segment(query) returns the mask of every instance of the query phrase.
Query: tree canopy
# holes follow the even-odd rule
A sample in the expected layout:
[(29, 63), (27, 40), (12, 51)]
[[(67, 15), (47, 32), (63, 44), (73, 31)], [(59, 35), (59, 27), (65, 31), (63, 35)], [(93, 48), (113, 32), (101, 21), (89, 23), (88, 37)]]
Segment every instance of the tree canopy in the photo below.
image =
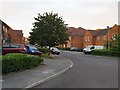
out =
[(59, 17), (57, 13), (55, 14), (52, 13), (54, 12), (48, 13), (47, 12), (42, 15), (39, 13), (38, 12), (38, 17), (36, 18), (37, 17), (33, 18), (36, 20), (33, 24), (33, 28), (31, 33), (30, 31), (30, 43), (33, 44), (37, 44), (41, 46), (50, 46), (50, 47), (62, 44), (66, 44), (67, 42), (68, 39), (69, 41), (69, 36), (66, 31), (67, 29), (67, 23), (66, 25), (62, 19), (62, 17)]

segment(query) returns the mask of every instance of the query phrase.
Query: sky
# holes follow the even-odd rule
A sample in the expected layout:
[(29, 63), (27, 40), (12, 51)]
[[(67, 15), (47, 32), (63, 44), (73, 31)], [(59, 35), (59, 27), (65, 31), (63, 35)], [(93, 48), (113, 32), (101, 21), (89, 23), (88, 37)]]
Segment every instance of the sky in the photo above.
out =
[(18, 30), (23, 30), (24, 36), (27, 37), (29, 36), (29, 33), (33, 27), (32, 23), (34, 23), (35, 22), (34, 17), (37, 17), (39, 12), (42, 16), (43, 13), (48, 12), (58, 13), (58, 15), (60, 18), (61, 16), (64, 22), (65, 20), (65, 24), (68, 24), (68, 27), (77, 27), (75, 28), (81, 27), (87, 29), (92, 29), (94, 30), (100, 28), (105, 28), (108, 26), (112, 27), (113, 26), (116, 24), (118, 24), (118, 4), (119, 0), (0, 0), (0, 19), (3, 21), (13, 29)]

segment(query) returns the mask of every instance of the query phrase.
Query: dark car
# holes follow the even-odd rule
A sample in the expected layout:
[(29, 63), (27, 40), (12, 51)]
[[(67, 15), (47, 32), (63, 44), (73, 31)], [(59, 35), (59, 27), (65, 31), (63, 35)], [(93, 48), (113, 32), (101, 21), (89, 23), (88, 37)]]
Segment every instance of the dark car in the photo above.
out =
[(52, 54), (56, 54), (59, 55), (60, 53), (60, 51), (55, 47), (51, 47), (50, 50)]
[(34, 45), (26, 45), (27, 53), (29, 54), (41, 56), (42, 52), (37, 49)]
[(25, 45), (21, 44), (3, 44), (2, 47), (2, 54), (4, 55), (10, 53), (26, 53), (27, 51)]
[(78, 52), (82, 51), (82, 49), (77, 47), (72, 47), (71, 46), (70, 51), (80, 51)]

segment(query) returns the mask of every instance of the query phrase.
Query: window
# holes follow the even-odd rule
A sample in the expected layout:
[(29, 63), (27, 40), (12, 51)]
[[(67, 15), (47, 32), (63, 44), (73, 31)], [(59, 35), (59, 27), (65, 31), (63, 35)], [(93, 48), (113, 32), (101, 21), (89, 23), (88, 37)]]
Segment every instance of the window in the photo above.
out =
[(97, 40), (100, 40), (100, 37), (97, 37)]
[(104, 35), (103, 40), (106, 40), (107, 37), (105, 36)]
[(8, 30), (7, 31), (7, 27), (5, 30), (6, 34)]
[(86, 37), (85, 41), (90, 41), (90, 37)]
[(90, 37), (88, 37), (88, 41), (90, 41)]
[(113, 40), (116, 40), (115, 36), (117, 35), (115, 34), (113, 34), (112, 37)]
[(3, 26), (2, 28), (4, 32), (5, 27)]
[(7, 33), (8, 29), (4, 26), (2, 28), (5, 33)]
[(87, 41), (87, 37), (86, 36), (85, 41)]

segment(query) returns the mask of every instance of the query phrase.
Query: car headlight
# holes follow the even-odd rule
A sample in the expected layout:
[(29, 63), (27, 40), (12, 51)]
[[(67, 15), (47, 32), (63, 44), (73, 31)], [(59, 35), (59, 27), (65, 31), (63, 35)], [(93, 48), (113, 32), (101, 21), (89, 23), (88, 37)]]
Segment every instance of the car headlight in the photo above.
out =
[(36, 51), (32, 50), (30, 51), (33, 53)]

